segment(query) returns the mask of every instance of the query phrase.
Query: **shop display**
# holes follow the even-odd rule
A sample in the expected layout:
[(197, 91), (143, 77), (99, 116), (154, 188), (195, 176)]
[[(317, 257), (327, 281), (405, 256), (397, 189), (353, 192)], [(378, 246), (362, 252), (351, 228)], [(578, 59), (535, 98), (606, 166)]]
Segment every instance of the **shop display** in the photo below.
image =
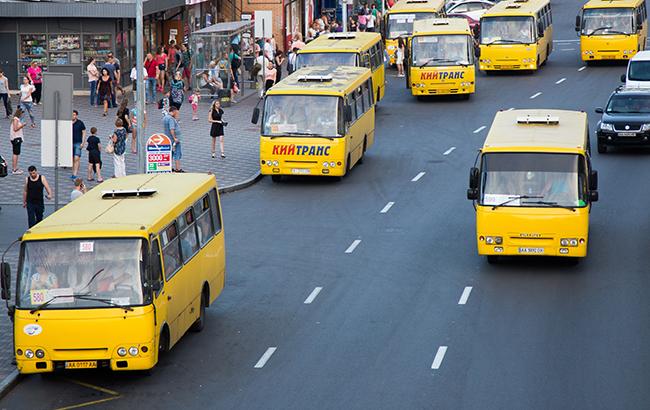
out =
[(49, 57), (50, 64), (59, 65), (65, 65), (70, 64), (68, 53), (62, 52), (64, 53), (56, 52), (50, 52), (50, 59)]
[(111, 52), (113, 48), (111, 36), (110, 34), (85, 34), (83, 37), (83, 53), (84, 61), (88, 61), (92, 57), (96, 59), (98, 63), (105, 61), (106, 55)]
[(77, 34), (58, 34), (56, 35), (50, 35), (49, 40), (49, 50), (52, 51), (77, 50), (81, 49), (80, 36)]
[(47, 65), (48, 62), (47, 57), (47, 43), (45, 34), (22, 34), (20, 37), (20, 48), (19, 65), (24, 73), (31, 62), (35, 61), (42, 66)]

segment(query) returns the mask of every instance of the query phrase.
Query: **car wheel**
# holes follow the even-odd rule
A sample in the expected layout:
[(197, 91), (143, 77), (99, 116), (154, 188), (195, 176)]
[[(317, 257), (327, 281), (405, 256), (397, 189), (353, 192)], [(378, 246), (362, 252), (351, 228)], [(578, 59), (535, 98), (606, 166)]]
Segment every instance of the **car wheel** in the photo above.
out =
[(599, 154), (603, 154), (607, 152), (607, 146), (604, 144), (598, 143), (597, 149)]

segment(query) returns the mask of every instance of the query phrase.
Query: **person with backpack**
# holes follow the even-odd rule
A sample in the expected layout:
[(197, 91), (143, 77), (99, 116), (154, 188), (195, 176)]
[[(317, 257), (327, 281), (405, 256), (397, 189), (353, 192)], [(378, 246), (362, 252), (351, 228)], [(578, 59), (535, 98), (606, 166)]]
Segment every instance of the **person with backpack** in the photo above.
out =
[(241, 60), (242, 62), (240, 55), (236, 51), (234, 46), (231, 46), (231, 50), (229, 55), (229, 59), (234, 83), (237, 87), (240, 87), (239, 80), (239, 69), (241, 65)]

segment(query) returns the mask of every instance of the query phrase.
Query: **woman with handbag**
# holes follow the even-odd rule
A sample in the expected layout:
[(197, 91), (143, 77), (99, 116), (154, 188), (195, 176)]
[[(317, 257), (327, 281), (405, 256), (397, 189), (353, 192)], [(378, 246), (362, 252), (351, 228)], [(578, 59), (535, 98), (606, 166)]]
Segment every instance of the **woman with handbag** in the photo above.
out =
[(212, 158), (215, 158), (216, 140), (217, 136), (219, 139), (221, 155), (221, 159), (225, 159), (224, 144), (224, 126), (228, 124), (222, 120), (222, 116), (224, 112), (220, 104), (220, 102), (217, 98), (212, 104), (209, 113), (208, 118), (208, 122), (211, 123), (211, 127), (210, 134), (212, 138), (212, 143), (211, 148)]
[(126, 148), (126, 138), (127, 134), (123, 124), (122, 119), (118, 118), (115, 123), (116, 128), (113, 133), (110, 139), (113, 142), (107, 146), (107, 153), (113, 153), (114, 171), (114, 176), (117, 178), (126, 176), (126, 168), (124, 155)]

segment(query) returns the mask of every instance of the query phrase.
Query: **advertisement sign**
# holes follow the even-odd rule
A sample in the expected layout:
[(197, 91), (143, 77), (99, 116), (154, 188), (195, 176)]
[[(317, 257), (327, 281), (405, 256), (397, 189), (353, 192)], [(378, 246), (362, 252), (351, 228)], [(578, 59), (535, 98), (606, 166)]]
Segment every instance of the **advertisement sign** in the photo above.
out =
[(164, 134), (154, 134), (148, 138), (146, 148), (146, 173), (168, 173), (172, 172), (172, 143), (169, 137)]

